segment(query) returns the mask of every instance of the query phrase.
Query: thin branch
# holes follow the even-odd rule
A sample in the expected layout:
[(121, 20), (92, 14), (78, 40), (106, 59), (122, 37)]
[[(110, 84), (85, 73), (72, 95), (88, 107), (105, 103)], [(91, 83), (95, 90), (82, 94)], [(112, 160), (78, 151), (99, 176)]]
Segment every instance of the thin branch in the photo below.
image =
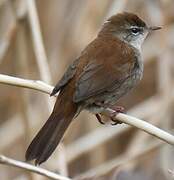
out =
[(11, 159), (11, 158), (6, 157), (2, 155), (0, 155), (0, 163), (2, 164), (9, 165), (15, 167), (16, 167), (30, 171), (44, 176), (52, 179), (59, 180), (71, 180), (71, 179), (60, 175), (49, 171), (45, 169), (31, 165), (24, 162), (19, 161)]
[(47, 94), (50, 94), (52, 91), (53, 87), (47, 84), (42, 81), (38, 80), (30, 80), (14, 77), (6, 75), (0, 74), (0, 83), (5, 84), (16, 86), (20, 87), (27, 88), (43, 92)]
[[(143, 120), (121, 113), (120, 113), (115, 116), (115, 119), (127, 124), (138, 128), (168, 143), (169, 144), (174, 145), (174, 136), (167, 132), (158, 128)], [(22, 87), (33, 89), (50, 94), (53, 87), (41, 81), (25, 80), (20, 78), (16, 78), (9, 76), (0, 74), (0, 83)], [(115, 112), (111, 109), (107, 108), (102, 114), (106, 116), (110, 117), (110, 114)]]
[[(168, 143), (169, 144), (174, 145), (174, 136), (167, 132), (158, 128), (143, 120), (141, 120), (137, 118), (121, 113), (120, 113), (116, 115), (114, 119), (117, 120), (118, 120), (126, 124), (133, 126), (146, 132), (149, 134), (150, 134)], [(108, 117), (116, 111), (113, 110), (108, 108), (104, 110), (106, 111), (101, 114), (103, 114)]]

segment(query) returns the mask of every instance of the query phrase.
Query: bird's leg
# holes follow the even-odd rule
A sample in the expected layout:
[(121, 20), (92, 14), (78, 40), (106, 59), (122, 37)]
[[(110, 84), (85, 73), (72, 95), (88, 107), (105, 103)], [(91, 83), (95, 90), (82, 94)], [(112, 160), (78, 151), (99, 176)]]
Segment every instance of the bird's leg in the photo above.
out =
[(100, 124), (105, 124), (102, 120), (100, 115), (99, 114), (95, 114), (95, 115), (97, 119)]
[[(121, 124), (123, 122), (119, 122), (121, 121), (115, 119), (115, 116), (119, 113), (123, 113), (124, 111), (124, 107), (120, 106), (114, 106), (110, 109), (114, 110), (114, 112), (110, 114), (110, 118), (113, 123), (110, 124), (113, 125)], [(95, 115), (97, 119), (100, 124), (105, 124), (102, 120), (101, 115), (98, 113), (95, 114)], [(97, 105), (103, 107), (103, 103), (101, 106), (101, 103), (97, 103)]]
[(110, 124), (113, 125), (113, 126), (118, 124), (122, 124), (122, 122), (119, 122), (121, 121), (115, 119), (115, 116), (119, 113), (124, 113), (124, 109), (125, 111), (124, 107), (120, 106), (115, 106), (110, 109), (114, 110), (115, 111), (111, 114), (110, 118), (113, 123)]
[[(95, 115), (99, 123), (104, 125), (105, 123), (102, 121), (101, 114), (97, 113)], [(102, 107), (102, 103), (98, 102), (97, 102), (93, 105), (96, 107), (100, 109)]]

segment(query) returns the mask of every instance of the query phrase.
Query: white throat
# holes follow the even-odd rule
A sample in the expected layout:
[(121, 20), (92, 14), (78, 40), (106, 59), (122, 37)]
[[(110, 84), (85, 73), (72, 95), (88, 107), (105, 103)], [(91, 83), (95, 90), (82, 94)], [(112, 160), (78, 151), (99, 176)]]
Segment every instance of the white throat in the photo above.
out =
[(144, 41), (146, 36), (144, 35), (142, 35), (140, 36), (134, 40), (129, 42), (129, 44), (133, 45), (132, 46), (140, 51), (141, 51), (141, 47)]
[(133, 45), (132, 46), (140, 51), (141, 51), (141, 47), (148, 33), (149, 32), (144, 32), (144, 33), (139, 35), (139, 36), (135, 38), (130, 41), (129, 40), (129, 44)]

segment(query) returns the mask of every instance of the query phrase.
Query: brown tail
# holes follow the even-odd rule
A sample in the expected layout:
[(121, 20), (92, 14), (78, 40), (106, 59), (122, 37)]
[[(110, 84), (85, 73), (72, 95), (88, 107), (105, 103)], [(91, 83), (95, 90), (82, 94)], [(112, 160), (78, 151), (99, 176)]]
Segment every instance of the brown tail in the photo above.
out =
[(35, 164), (38, 165), (42, 163), (48, 159), (55, 149), (56, 148), (65, 132), (77, 111), (77, 105), (72, 102), (71, 100), (67, 102), (67, 96), (66, 98), (63, 94), (63, 97), (60, 95), (57, 100), (54, 109), (52, 113), (47, 121), (35, 137), (29, 146), (26, 152), (25, 156), (27, 161), (34, 160), (35, 158)]

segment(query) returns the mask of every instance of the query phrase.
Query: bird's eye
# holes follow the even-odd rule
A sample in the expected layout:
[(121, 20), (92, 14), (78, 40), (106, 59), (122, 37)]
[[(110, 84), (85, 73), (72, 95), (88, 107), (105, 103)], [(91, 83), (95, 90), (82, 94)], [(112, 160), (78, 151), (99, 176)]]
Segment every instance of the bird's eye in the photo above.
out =
[(140, 30), (139, 28), (133, 27), (135, 28), (131, 28), (131, 32), (135, 35), (139, 34)]

